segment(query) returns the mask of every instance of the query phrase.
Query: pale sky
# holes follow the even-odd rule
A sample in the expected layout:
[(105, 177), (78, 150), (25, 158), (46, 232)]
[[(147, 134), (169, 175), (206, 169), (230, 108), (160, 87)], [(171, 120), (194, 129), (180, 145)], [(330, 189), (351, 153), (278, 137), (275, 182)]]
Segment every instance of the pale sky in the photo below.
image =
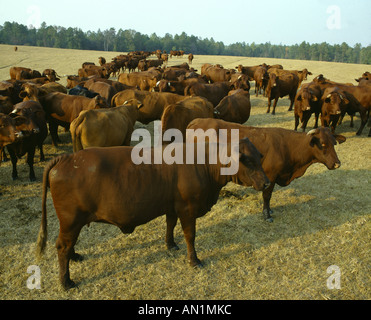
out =
[(112, 27), (118, 30), (132, 29), (150, 36), (153, 32), (162, 37), (167, 33), (174, 35), (184, 32), (189, 36), (193, 35), (203, 38), (212, 38), (216, 41), (222, 41), (226, 45), (237, 42), (282, 44), (286, 45), (299, 44), (303, 41), (314, 43), (327, 42), (331, 44), (339, 44), (345, 42), (352, 46), (358, 42), (365, 46), (371, 45), (371, 0), (365, 0), (229, 0), (172, 0), (160, 1), (150, 0), (130, 1), (122, 0), (86, 1), (66, 0), (62, 1), (26, 0), (8, 1), (0, 0), (1, 7), (0, 18), (1, 26), (5, 21), (16, 22), (26, 25), (32, 24), (37, 27), (44, 21), (49, 25), (80, 28), (84, 31), (95, 31), (108, 29)]

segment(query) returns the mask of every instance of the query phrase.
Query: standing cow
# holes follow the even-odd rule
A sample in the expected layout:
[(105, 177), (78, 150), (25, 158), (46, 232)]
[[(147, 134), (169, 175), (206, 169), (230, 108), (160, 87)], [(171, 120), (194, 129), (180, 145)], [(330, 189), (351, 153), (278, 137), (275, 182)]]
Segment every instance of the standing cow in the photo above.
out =
[[(169, 249), (178, 248), (172, 235), (179, 217), (187, 245), (188, 259), (191, 266), (202, 265), (197, 256), (195, 248), (196, 219), (206, 214), (217, 201), (221, 189), (230, 181), (236, 181), (244, 185), (252, 185), (258, 190), (263, 190), (269, 182), (261, 167), (261, 155), (247, 138), (237, 144), (235, 151), (237, 155), (229, 159), (239, 167), (235, 174), (220, 174), (229, 166), (221, 164), (219, 156), (216, 163), (210, 164), (208, 144), (205, 145), (205, 164), (196, 164), (197, 156), (193, 158), (195, 164), (186, 164), (186, 151), (189, 147), (184, 144), (179, 145), (183, 151), (183, 164), (155, 164), (153, 160), (155, 151), (153, 148), (143, 149), (143, 153), (150, 152), (149, 162), (133, 164), (133, 147), (90, 148), (73, 154), (59, 156), (51, 161), (44, 169), (41, 225), (37, 243), (39, 256), (45, 248), (47, 239), (47, 215), (46, 210), (47, 190), (49, 186), (57, 216), (60, 222), (60, 230), (56, 245), (58, 252), (60, 279), (62, 286), (67, 289), (76, 285), (70, 278), (69, 261), (81, 258), (73, 249), (83, 226), (92, 222), (103, 222), (115, 225), (124, 233), (132, 233), (137, 226), (144, 224), (166, 213), (167, 230), (166, 235), (166, 244)], [(231, 153), (231, 144), (223, 145), (214, 144), (214, 147), (228, 149)], [(165, 149), (156, 149), (161, 153)]]

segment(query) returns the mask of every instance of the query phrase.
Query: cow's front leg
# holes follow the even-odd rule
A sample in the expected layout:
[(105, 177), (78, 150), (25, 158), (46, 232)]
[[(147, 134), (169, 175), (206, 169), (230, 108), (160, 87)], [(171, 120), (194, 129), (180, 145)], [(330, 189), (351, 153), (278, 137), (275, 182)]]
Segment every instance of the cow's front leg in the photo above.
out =
[(275, 183), (271, 183), (269, 187), (264, 190), (263, 191), (263, 199), (264, 203), (263, 208), (263, 218), (268, 222), (273, 222), (273, 217), (272, 219), (271, 215), (273, 212), (270, 207), (270, 202)]

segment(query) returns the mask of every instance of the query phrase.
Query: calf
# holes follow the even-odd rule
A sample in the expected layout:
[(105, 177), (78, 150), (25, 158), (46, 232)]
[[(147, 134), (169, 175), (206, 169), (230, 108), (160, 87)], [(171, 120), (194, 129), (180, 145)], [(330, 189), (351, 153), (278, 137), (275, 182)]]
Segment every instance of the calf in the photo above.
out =
[(241, 89), (237, 89), (239, 90), (234, 90), (230, 92), (228, 96), (224, 97), (220, 102), (215, 108), (214, 113), (214, 117), (217, 118), (222, 119), (226, 121), (234, 122), (242, 124), (246, 122), (249, 118), (251, 109), (250, 96), (249, 92)]
[(209, 129), (213, 129), (217, 131), (220, 129), (239, 129), (239, 138), (249, 137), (249, 139), (263, 156), (262, 161), (262, 165), (263, 169), (271, 183), (269, 187), (263, 191), (263, 198), (264, 202), (263, 211), (263, 217), (268, 221), (273, 221), (271, 214), (270, 201), (274, 187), (276, 183), (283, 187), (288, 185), (295, 179), (303, 176), (309, 166), (315, 163), (323, 163), (330, 171), (340, 167), (340, 162), (335, 151), (334, 146), (337, 142), (342, 143), (347, 139), (340, 135), (333, 135), (328, 128), (320, 128), (309, 131), (308, 134), (280, 128), (263, 128), (251, 127), (216, 119), (196, 119), (190, 123), (187, 129), (202, 129), (205, 131)]
[[(209, 163), (209, 147), (205, 145), (206, 164), (186, 164), (186, 146), (181, 144), (183, 152), (183, 164), (154, 164), (154, 149), (149, 148), (151, 163), (133, 163), (132, 147), (91, 148), (72, 154), (59, 156), (51, 161), (44, 169), (41, 225), (37, 243), (38, 255), (44, 251), (47, 239), (47, 214), (46, 210), (47, 190), (49, 186), (57, 216), (60, 222), (60, 228), (57, 244), (60, 280), (63, 287), (67, 289), (75, 285), (69, 275), (69, 261), (81, 258), (75, 252), (74, 247), (82, 227), (92, 222), (103, 222), (115, 225), (124, 233), (132, 233), (137, 226), (144, 224), (166, 213), (167, 230), (165, 243), (169, 249), (177, 249), (173, 234), (178, 218), (180, 219), (187, 245), (188, 259), (191, 266), (202, 265), (196, 254), (195, 245), (196, 219), (206, 214), (217, 201), (221, 189), (230, 181), (238, 181), (243, 185), (252, 185), (258, 190), (263, 190), (269, 182), (261, 167), (261, 156), (248, 139), (242, 139), (237, 147), (239, 152), (239, 159), (230, 158), (239, 166), (236, 174), (221, 175), (220, 170), (226, 167), (219, 160), (214, 164)], [(230, 144), (217, 146), (220, 148), (230, 148)], [(160, 152), (165, 149), (156, 149)]]

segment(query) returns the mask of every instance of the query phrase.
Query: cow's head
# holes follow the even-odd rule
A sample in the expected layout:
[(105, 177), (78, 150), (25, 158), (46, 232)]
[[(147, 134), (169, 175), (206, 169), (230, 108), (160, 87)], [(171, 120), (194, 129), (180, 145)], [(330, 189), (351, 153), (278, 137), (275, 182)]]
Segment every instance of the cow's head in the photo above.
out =
[(270, 182), (262, 168), (261, 164), (262, 158), (261, 154), (251, 142), (248, 138), (244, 138), (239, 141), (239, 167), (238, 171), (236, 175), (233, 179), (234, 182), (244, 186), (253, 186), (255, 190), (261, 191), (265, 189), (269, 186)]
[(38, 101), (38, 88), (35, 84), (29, 83), (24, 83), (21, 88), (21, 90), (19, 94), (19, 97), (25, 101), (31, 100), (36, 101)]
[(314, 159), (323, 164), (330, 170), (336, 169), (340, 167), (341, 163), (338, 157), (334, 147), (338, 143), (336, 142), (342, 143), (346, 141), (345, 136), (332, 134), (329, 128), (320, 127), (320, 128), (314, 129), (308, 132), (307, 135)]
[(94, 101), (95, 105), (95, 109), (102, 108), (109, 108), (109, 106), (107, 102), (106, 98), (100, 96), (100, 95), (96, 95), (98, 96), (95, 96)]
[(273, 88), (277, 86), (277, 82), (278, 76), (274, 73), (270, 73), (269, 75), (268, 86), (272, 88)]
[(300, 102), (301, 103), (300, 108), (300, 109), (302, 112), (311, 110), (311, 105), (313, 105), (313, 103), (317, 103), (319, 100), (319, 96), (318, 98), (314, 91), (307, 87), (306, 87), (302, 89), (304, 90), (299, 91), (297, 95), (296, 100)]
[(18, 130), (16, 128), (15, 122), (13, 118), (8, 115), (6, 115), (2, 113), (0, 113), (0, 148), (1, 148), (16, 141), (18, 137), (22, 136), (22, 133)]

